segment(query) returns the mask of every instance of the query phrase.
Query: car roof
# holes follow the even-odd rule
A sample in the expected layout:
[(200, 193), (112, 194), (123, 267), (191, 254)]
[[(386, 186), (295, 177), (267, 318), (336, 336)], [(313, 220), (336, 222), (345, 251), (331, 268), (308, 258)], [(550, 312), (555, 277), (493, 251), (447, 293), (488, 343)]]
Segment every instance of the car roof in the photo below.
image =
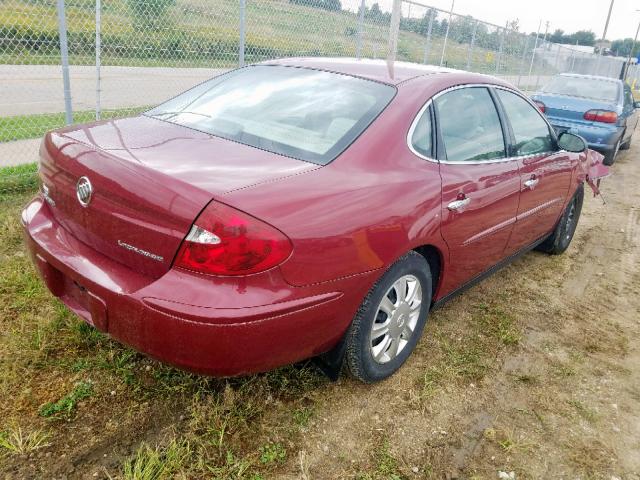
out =
[(468, 73), (463, 71), (442, 67), (398, 61), (394, 62), (394, 68), (393, 77), (391, 77), (386, 60), (379, 60), (348, 58), (308, 57), (296, 57), (273, 60), (262, 62), (263, 65), (280, 65), (316, 69), (355, 76), (393, 85), (397, 85), (408, 80), (418, 77), (429, 75), (448, 73)]
[(601, 80), (610, 81), (616, 83), (621, 83), (623, 82), (619, 79), (610, 77), (594, 75), (575, 74), (571, 73), (560, 73), (559, 76), (580, 78), (596, 80)]

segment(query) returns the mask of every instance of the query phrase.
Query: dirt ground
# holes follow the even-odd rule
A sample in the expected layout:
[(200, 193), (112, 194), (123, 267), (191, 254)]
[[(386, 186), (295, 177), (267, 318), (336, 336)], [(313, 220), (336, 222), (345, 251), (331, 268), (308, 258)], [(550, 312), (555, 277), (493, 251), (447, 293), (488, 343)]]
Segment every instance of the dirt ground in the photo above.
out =
[[(630, 150), (621, 153), (602, 189), (607, 203), (586, 193), (583, 211), (573, 244), (564, 255), (553, 257), (532, 251), (431, 315), (418, 349), (399, 373), (383, 383), (365, 386), (345, 377), (332, 384), (308, 366), (296, 366), (244, 379), (211, 380), (185, 374), (163, 366), (86, 329), (41, 289), (22, 251), (15, 214), (27, 196), (12, 200), (1, 223), (7, 234), (0, 256), (3, 278), (0, 282), (2, 329), (0, 340), (0, 478), (150, 478), (455, 479), (573, 479), (640, 480), (640, 148), (640, 135)], [(18, 430), (26, 447), (17, 450), (1, 444), (15, 445)]]

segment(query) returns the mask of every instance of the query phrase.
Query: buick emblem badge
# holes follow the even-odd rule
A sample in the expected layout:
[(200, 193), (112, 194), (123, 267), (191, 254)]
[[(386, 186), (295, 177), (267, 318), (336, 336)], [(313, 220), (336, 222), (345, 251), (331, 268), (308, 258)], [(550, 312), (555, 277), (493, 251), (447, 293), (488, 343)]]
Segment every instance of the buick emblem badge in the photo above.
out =
[(93, 191), (92, 185), (89, 179), (85, 176), (79, 178), (76, 186), (76, 190), (77, 198), (79, 202), (83, 207), (87, 207), (90, 202), (92, 197)]

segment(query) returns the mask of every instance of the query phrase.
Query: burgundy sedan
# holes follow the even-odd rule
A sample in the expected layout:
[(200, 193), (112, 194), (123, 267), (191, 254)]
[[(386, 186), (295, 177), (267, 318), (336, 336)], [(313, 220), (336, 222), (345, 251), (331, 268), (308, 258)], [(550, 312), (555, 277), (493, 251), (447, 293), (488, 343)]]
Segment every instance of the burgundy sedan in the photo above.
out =
[(583, 139), (565, 132), (559, 138), (532, 102), (512, 86), (494, 77), (396, 62), (392, 77), (384, 62), (343, 59), (287, 59), (246, 67), (218, 76), (137, 117), (73, 126), (46, 134), (40, 153), (41, 192), (22, 212), (27, 244), (38, 270), (51, 292), (91, 325), (139, 351), (182, 368), (206, 374), (225, 376), (261, 371), (319, 355), (336, 370), (343, 362), (354, 376), (368, 383), (393, 374), (406, 360), (420, 339), (429, 311), (513, 258), (535, 247), (550, 254), (561, 254), (571, 242), (583, 202), (583, 185), (606, 173), (600, 154), (587, 150)]

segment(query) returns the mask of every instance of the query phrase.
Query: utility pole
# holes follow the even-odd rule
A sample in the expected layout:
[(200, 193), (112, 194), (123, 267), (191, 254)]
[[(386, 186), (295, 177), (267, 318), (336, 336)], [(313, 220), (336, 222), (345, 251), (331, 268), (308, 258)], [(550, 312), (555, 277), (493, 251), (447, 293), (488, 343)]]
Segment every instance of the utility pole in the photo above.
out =
[[(630, 66), (631, 59), (635, 45), (637, 41), (638, 35), (640, 31), (640, 23), (639, 21), (638, 25), (633, 42), (632, 42), (628, 57), (626, 64), (625, 74), (625, 78), (626, 78), (628, 70)], [(636, 12), (640, 11), (640, 10), (636, 10)]]
[[(606, 37), (609, 23), (614, 3), (615, 0), (611, 0), (610, 6), (605, 24), (602, 40), (603, 42), (606, 41)], [(600, 50), (600, 55), (602, 55), (602, 47)]]

